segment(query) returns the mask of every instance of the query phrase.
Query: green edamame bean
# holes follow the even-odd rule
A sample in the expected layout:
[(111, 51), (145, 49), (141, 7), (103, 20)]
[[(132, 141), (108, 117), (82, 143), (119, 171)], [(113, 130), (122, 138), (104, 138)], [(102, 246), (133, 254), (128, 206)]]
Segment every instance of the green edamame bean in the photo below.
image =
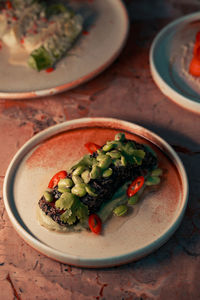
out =
[(86, 185), (83, 183), (79, 183), (81, 184), (77, 184), (71, 189), (71, 193), (79, 197), (82, 197), (86, 195), (86, 187), (85, 189)]
[(98, 155), (105, 154), (103, 150), (102, 149), (98, 149), (97, 152)]
[(87, 193), (92, 196), (95, 197), (99, 194), (95, 193), (95, 189), (90, 186), (91, 185), (86, 185), (85, 188)]
[(85, 155), (78, 163), (73, 166), (72, 166), (71, 170), (73, 170), (73, 171), (80, 166), (90, 167), (95, 163), (93, 162), (97, 160), (89, 155)]
[(110, 167), (109, 169), (105, 170), (102, 175), (104, 178), (110, 177), (112, 175), (113, 171)]
[(92, 167), (92, 169), (90, 173), (90, 178), (93, 179), (99, 178), (101, 175), (101, 168), (99, 166), (95, 165)]
[(81, 175), (85, 169), (85, 166), (81, 165), (83, 166), (79, 166), (73, 171), (73, 175)]
[(134, 148), (130, 142), (129, 142), (125, 144), (124, 149), (123, 149), (126, 155), (131, 156), (132, 156), (134, 152)]
[(101, 154), (97, 156), (96, 159), (98, 162), (106, 158), (107, 157), (106, 154)]
[(69, 192), (70, 194), (70, 188), (59, 188), (58, 186), (58, 191), (62, 193)]
[(124, 215), (127, 211), (128, 209), (126, 205), (120, 205), (116, 207), (113, 211), (114, 215), (119, 216), (120, 216)]
[(135, 195), (129, 198), (128, 203), (128, 204), (133, 205), (137, 203), (139, 199), (139, 195), (137, 194), (135, 194)]
[(125, 139), (125, 134), (123, 133), (117, 133), (115, 136), (115, 141), (124, 141)]
[(114, 162), (113, 162), (116, 167), (118, 167), (122, 165), (122, 163), (120, 159), (116, 159), (118, 160), (114, 160)]
[(155, 169), (151, 172), (151, 176), (161, 176), (163, 172), (163, 170), (159, 168), (156, 169)]
[(47, 191), (44, 192), (44, 197), (47, 202), (52, 202), (53, 200), (53, 196), (51, 192)]
[(103, 157), (103, 159), (99, 161), (98, 166), (103, 169), (107, 169), (110, 165), (112, 162), (111, 158), (107, 155), (106, 154), (104, 159)]
[(83, 178), (84, 183), (87, 183), (85, 184), (89, 183), (90, 179), (90, 174), (89, 170), (85, 170), (81, 175), (82, 180)]
[(121, 156), (121, 164), (122, 166), (126, 166), (127, 165), (127, 161), (125, 157), (123, 156)]
[(146, 185), (149, 186), (156, 185), (160, 183), (160, 177), (154, 176), (149, 176), (145, 182)]
[(73, 186), (73, 181), (69, 178), (63, 178), (65, 179), (60, 179), (60, 181), (58, 183), (58, 188), (69, 188)]
[(121, 157), (121, 153), (117, 150), (112, 150), (112, 151), (105, 153), (108, 155), (113, 159), (119, 159)]
[(80, 184), (84, 182), (83, 181), (81, 177), (77, 175), (72, 175), (72, 180), (76, 186), (76, 184)]
[(113, 149), (114, 148), (114, 144), (112, 143), (106, 143), (108, 144), (104, 145), (102, 149), (103, 149), (103, 151), (107, 152)]

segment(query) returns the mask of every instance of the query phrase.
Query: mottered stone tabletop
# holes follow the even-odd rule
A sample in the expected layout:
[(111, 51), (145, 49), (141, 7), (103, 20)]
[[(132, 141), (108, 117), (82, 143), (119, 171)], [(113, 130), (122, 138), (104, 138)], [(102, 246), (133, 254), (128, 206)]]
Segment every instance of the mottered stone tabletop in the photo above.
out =
[[(74, 89), (60, 94), (37, 99), (13, 100), (0, 99), (0, 269), (0, 300), (20, 299), (24, 300), (33, 299), (47, 300), (63, 299), (84, 300), (96, 299), (145, 300), (150, 299), (169, 300), (181, 300), (200, 299), (200, 288), (199, 284), (200, 270), (200, 127), (200, 116), (179, 106), (163, 95), (153, 81), (150, 73), (148, 56), (151, 43), (158, 31), (171, 21), (183, 15), (200, 10), (200, 1), (174, 0), (125, 0), (128, 11), (131, 25), (127, 42), (122, 52), (112, 65), (100, 75), (85, 84)], [(9, 221), (3, 202), (2, 190), (5, 173), (11, 159), (18, 149), (35, 134), (52, 125), (68, 120), (84, 117), (98, 117), (112, 117), (136, 123), (153, 131), (162, 137), (171, 145), (181, 158), (188, 174), (190, 189), (189, 200), (185, 215), (179, 228), (166, 244), (156, 251), (143, 259), (125, 265), (104, 269), (87, 269), (74, 267), (54, 261), (33, 249), (20, 238)]]

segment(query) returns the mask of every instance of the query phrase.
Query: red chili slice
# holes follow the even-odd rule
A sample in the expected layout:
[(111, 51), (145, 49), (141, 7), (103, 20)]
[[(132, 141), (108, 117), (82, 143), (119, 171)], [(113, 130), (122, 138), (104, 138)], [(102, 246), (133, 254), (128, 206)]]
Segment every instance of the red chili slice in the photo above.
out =
[(196, 42), (200, 42), (200, 30), (198, 33), (197, 31), (196, 38)]
[(194, 56), (191, 61), (190, 63), (189, 70), (190, 74), (194, 76), (198, 76), (196, 77), (200, 76), (200, 58), (196, 56)]
[(127, 190), (127, 193), (128, 197), (132, 197), (134, 195), (140, 190), (144, 183), (144, 176), (140, 176), (134, 180), (129, 186)]
[(101, 232), (102, 224), (101, 220), (98, 215), (94, 214), (91, 214), (89, 217), (88, 221), (89, 227), (92, 232), (96, 234), (99, 234)]
[(200, 45), (200, 41), (199, 41), (195, 43), (193, 51), (193, 55), (196, 56), (197, 55), (198, 56), (199, 49)]
[(83, 35), (88, 35), (90, 33), (88, 31), (84, 30), (82, 32)]
[(102, 147), (94, 143), (90, 142), (89, 142), (84, 145), (91, 154), (92, 154), (97, 151), (97, 150), (101, 148)]
[(51, 71), (54, 71), (54, 68), (52, 67), (50, 67), (45, 70), (47, 73), (53, 72)]
[(6, 1), (7, 10), (8, 9), (12, 9), (12, 5), (11, 1)]
[(198, 53), (198, 49), (200, 46), (200, 33), (199, 31), (196, 35), (196, 40), (195, 41), (193, 53), (194, 55), (198, 55), (197, 51)]
[(196, 38), (193, 51), (193, 57), (190, 63), (189, 68), (189, 73), (194, 76), (199, 77), (200, 75), (200, 31), (196, 34)]
[(61, 179), (66, 178), (67, 174), (68, 173), (64, 170), (63, 170), (61, 171), (60, 171), (53, 176), (48, 185), (48, 188), (53, 188), (57, 185), (60, 180)]

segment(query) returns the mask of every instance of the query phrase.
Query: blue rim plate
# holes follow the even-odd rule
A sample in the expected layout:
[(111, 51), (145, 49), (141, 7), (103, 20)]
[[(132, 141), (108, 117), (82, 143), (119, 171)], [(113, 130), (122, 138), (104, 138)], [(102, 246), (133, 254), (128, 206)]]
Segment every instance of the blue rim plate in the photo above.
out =
[(192, 52), (196, 34), (199, 30), (200, 20), (200, 12), (190, 14), (177, 19), (169, 24), (160, 31), (155, 38), (151, 46), (149, 60), (150, 58), (150, 67), (152, 76), (159, 89), (171, 100), (180, 106), (195, 113), (200, 113), (200, 78), (196, 78), (189, 74), (188, 70), (190, 61), (192, 57)]

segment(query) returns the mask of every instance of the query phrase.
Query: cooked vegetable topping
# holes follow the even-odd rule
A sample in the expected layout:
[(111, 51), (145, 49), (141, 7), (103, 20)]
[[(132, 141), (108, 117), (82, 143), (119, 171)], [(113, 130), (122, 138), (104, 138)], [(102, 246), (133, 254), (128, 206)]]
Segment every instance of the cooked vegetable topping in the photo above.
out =
[(134, 205), (138, 202), (139, 198), (139, 196), (137, 192), (136, 194), (129, 198), (128, 200), (128, 204), (133, 205)]
[(85, 166), (79, 166), (73, 171), (73, 175), (81, 175), (85, 169)]
[(52, 192), (51, 194), (49, 191), (45, 191), (44, 193), (44, 197), (47, 202), (52, 202), (53, 200)]
[(89, 152), (89, 153), (93, 154), (95, 152), (102, 147), (94, 143), (89, 142), (85, 144), (85, 146)]
[(109, 177), (111, 176), (113, 172), (112, 168), (109, 168), (103, 172), (102, 175), (104, 178)]
[(65, 170), (61, 170), (63, 171), (60, 171), (53, 176), (48, 185), (48, 188), (53, 188), (57, 185), (60, 180), (61, 179), (66, 177), (67, 176), (67, 172)]
[[(107, 204), (115, 216), (121, 216), (127, 213), (129, 205), (135, 205), (139, 200), (146, 186), (156, 185), (160, 183), (160, 178), (163, 169), (157, 168), (157, 160), (155, 152), (145, 145), (141, 145), (131, 140), (126, 139), (124, 133), (118, 133), (115, 137), (115, 141), (109, 141), (101, 147), (94, 143), (88, 142), (85, 146), (91, 154), (87, 154), (77, 163), (73, 166), (68, 174), (66, 171), (61, 171), (55, 174), (50, 181), (48, 187), (53, 189), (44, 193), (44, 198), (46, 203), (51, 202), (55, 202), (56, 216), (54, 216), (60, 225), (66, 224), (71, 225), (88, 220), (91, 231), (95, 233), (100, 233), (102, 224), (101, 220), (97, 214), (98, 208), (107, 200), (111, 201)], [(113, 185), (116, 189), (132, 178), (132, 181), (121, 198), (110, 200), (114, 193), (109, 185)], [(104, 200), (104, 195), (109, 198)], [(101, 212), (101, 217), (104, 218)]]
[(58, 183), (58, 187), (61, 188), (69, 188), (73, 186), (74, 185), (73, 181), (69, 178), (61, 178)]
[(156, 169), (155, 169), (151, 172), (151, 176), (161, 176), (163, 174), (163, 170), (159, 168)]
[(64, 210), (69, 209), (71, 208), (72, 204), (76, 201), (77, 197), (73, 194), (69, 192), (64, 192), (66, 193), (62, 193), (61, 197), (55, 202), (55, 206), (61, 210), (64, 209)]
[(67, 192), (71, 192), (69, 188), (59, 188), (58, 186), (58, 192), (63, 193)]
[(63, 222), (69, 225), (73, 225), (77, 220), (77, 219), (82, 223), (88, 218), (89, 212), (87, 206), (86, 206), (82, 203), (80, 201), (77, 196), (77, 198), (74, 198), (74, 200), (70, 207), (63, 213), (62, 213), (60, 217)]
[(99, 166), (95, 165), (93, 166), (92, 167), (92, 171), (91, 169), (90, 175), (91, 179), (96, 179), (100, 177), (101, 175), (101, 168)]
[(76, 184), (72, 189), (72, 191), (71, 189), (72, 194), (79, 196), (77, 197), (82, 197), (86, 195), (87, 191), (86, 193), (86, 187), (84, 183), (78, 183), (80, 184)]
[(144, 183), (144, 176), (140, 176), (136, 179), (130, 184), (128, 189), (127, 192), (128, 197), (131, 197), (135, 195), (142, 187)]
[(90, 171), (89, 170), (85, 170), (81, 175), (82, 180), (83, 178), (84, 183), (86, 183), (86, 184), (90, 182)]
[(117, 159), (121, 158), (121, 154), (120, 151), (116, 150), (112, 150), (112, 151), (105, 153), (108, 155), (113, 159)]
[(112, 160), (109, 156), (105, 155), (101, 157), (100, 158), (98, 162), (98, 166), (102, 169), (107, 169), (110, 165), (112, 162)]
[(37, 49), (33, 50), (33, 51), (30, 56), (28, 60), (28, 63), (30, 67), (34, 69), (39, 71), (43, 69), (48, 69), (46, 68), (52, 67), (53, 63), (54, 63), (49, 52), (42, 46)]
[(115, 141), (124, 141), (125, 139), (125, 134), (123, 133), (119, 133), (115, 135)]
[(91, 214), (89, 217), (88, 221), (89, 227), (93, 233), (98, 234), (101, 232), (102, 223), (101, 220), (98, 215), (94, 214)]
[(50, 73), (54, 71), (54, 68), (52, 67), (50, 67), (45, 70), (47, 73)]
[(146, 181), (145, 183), (147, 186), (156, 185), (160, 183), (160, 177), (156, 176), (149, 176)]
[(95, 190), (94, 188), (93, 188), (89, 185), (85, 185), (85, 189), (86, 191), (90, 196), (97, 197), (98, 195)]
[(93, 166), (93, 164), (97, 163), (96, 162), (96, 159), (90, 155), (85, 155), (78, 163), (71, 168), (71, 170), (75, 170), (77, 167), (82, 166), (83, 166), (87, 168), (87, 167), (89, 168)]
[[(62, 4), (53, 4), (49, 6), (46, 9), (46, 14), (48, 17), (58, 14), (62, 13), (67, 12), (67, 11), (66, 7)], [(71, 13), (73, 17), (73, 12), (71, 12)]]
[(114, 215), (118, 216), (122, 216), (122, 215), (126, 214), (126, 213), (128, 209), (127, 205), (119, 205), (121, 206), (117, 206), (113, 211)]
[(78, 184), (82, 184), (83, 183), (83, 179), (79, 176), (77, 175), (73, 175), (73, 172), (72, 175), (72, 180), (75, 185)]
[(0, 10), (0, 38), (9, 48), (18, 48), (19, 46), (29, 54), (28, 65), (32, 68), (38, 71), (45, 69), (49, 72), (53, 70), (52, 66), (54, 66), (66, 53), (70, 49), (82, 30), (82, 19), (80, 15), (76, 15), (72, 10), (66, 7), (66, 5), (52, 1), (47, 4), (47, 1), (37, 0), (19, 0), (5, 1), (5, 0), (1, 2), (3, 8)]

